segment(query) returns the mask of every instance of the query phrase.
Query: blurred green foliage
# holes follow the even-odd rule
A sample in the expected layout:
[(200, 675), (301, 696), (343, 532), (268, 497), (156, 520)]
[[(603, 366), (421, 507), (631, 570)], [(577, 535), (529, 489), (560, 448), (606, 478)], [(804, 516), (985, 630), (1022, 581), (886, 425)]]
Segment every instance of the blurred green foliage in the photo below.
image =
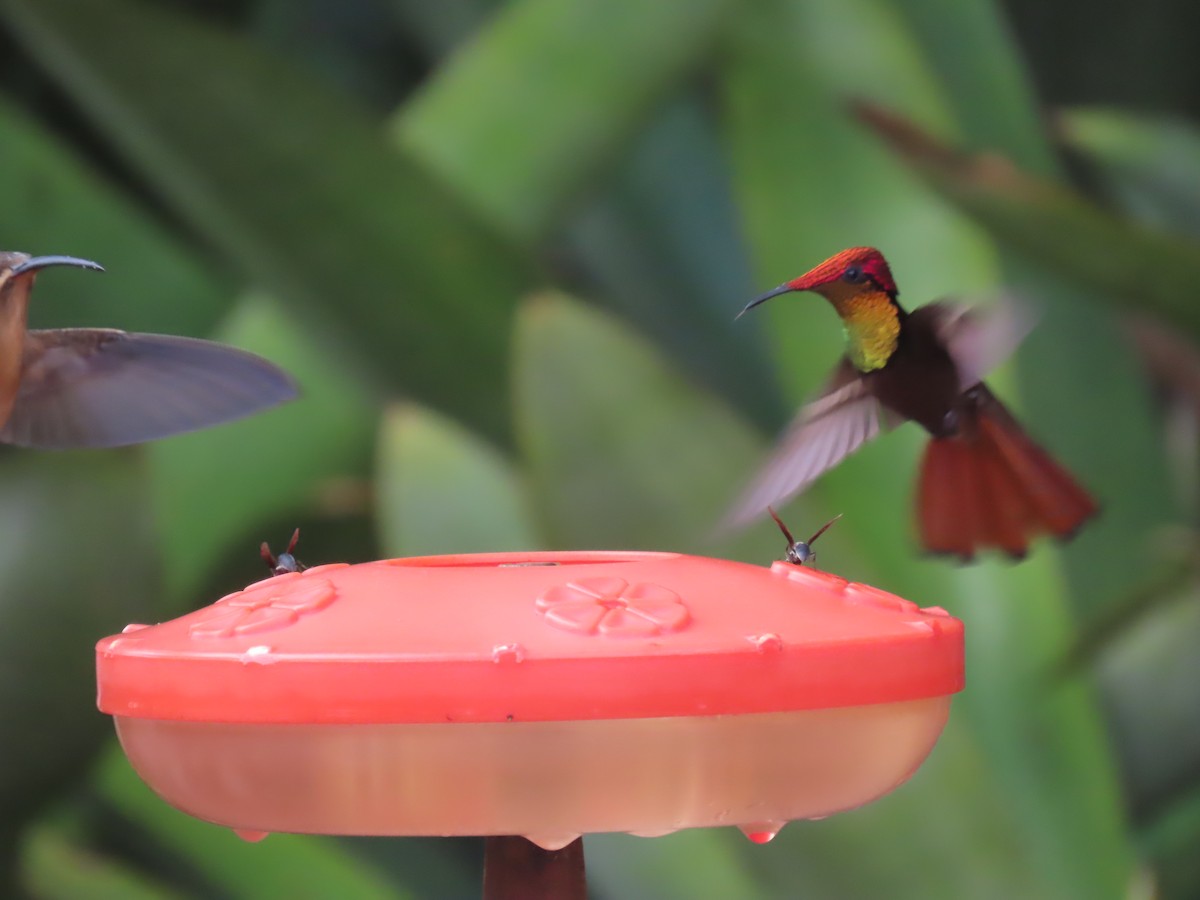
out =
[[(298, 376), (305, 399), (250, 421), (136, 450), (54, 456), (0, 450), (0, 895), (52, 897), (459, 897), (478, 891), (478, 842), (274, 837), (256, 846), (169, 809), (132, 775), (92, 702), (91, 643), (129, 622), (165, 619), (259, 578), (258, 541), (282, 542), (298, 523), (306, 562), (537, 546), (677, 549), (768, 562), (783, 545), (768, 525), (717, 543), (711, 527), (797, 403), (817, 386), (841, 349), (835, 316), (802, 297), (733, 324), (743, 300), (848, 245), (873, 244), (887, 252), (908, 303), (1011, 286), (1044, 310), (1041, 325), (995, 385), (1100, 497), (1105, 516), (1067, 548), (1044, 544), (1020, 567), (992, 560), (964, 569), (918, 556), (911, 533), (911, 488), (921, 436), (911, 427), (879, 440), (828, 475), (784, 513), (800, 533), (840, 511), (846, 516), (821, 542), (821, 565), (957, 614), (968, 623), (968, 685), (934, 754), (909, 785), (867, 808), (818, 823), (795, 823), (760, 848), (732, 828), (647, 840), (612, 834), (588, 839), (590, 884), (596, 897), (1185, 898), (1200, 895), (1199, 546), (1192, 504), (1171, 499), (1196, 483), (1200, 320), (1200, 138), (1179, 83), (1196, 77), (1187, 3), (1157, 0), (1158, 17), (1069, 3), (908, 0), (455, 0), (431, 5), (418, 0), (6, 0), (0, 7), (0, 187), (4, 248), (98, 258), (109, 271), (83, 297), (74, 281), (43, 278), (31, 313), (36, 326), (103, 325), (219, 338), (266, 354)], [(1126, 335), (1128, 314), (1166, 323), (1184, 348), (1172, 357)], [(900, 118), (881, 130), (853, 114), (850, 101), (874, 103)], [(1114, 51), (1139, 77), (1113, 82)], [(1064, 105), (1045, 116), (1036, 95)]]

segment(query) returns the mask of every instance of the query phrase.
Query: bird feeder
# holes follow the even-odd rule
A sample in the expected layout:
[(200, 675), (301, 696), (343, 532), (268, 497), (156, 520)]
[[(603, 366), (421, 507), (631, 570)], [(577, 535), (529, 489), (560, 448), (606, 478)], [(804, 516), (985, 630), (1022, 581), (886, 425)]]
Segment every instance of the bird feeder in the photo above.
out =
[(788, 820), (820, 818), (867, 803), (903, 783), (930, 752), (947, 719), (951, 695), (963, 688), (963, 625), (945, 612), (810, 568), (778, 561), (769, 568), (671, 553), (541, 552), (426, 557), (321, 566), (265, 579), (199, 610), (155, 626), (131, 626), (97, 644), (99, 708), (114, 718), (120, 741), (135, 770), (165, 801), (190, 814), (254, 838), (273, 831), (351, 835), (521, 836), (552, 852), (587, 832), (619, 831), (650, 837), (692, 827), (736, 826), (755, 842), (769, 841)]

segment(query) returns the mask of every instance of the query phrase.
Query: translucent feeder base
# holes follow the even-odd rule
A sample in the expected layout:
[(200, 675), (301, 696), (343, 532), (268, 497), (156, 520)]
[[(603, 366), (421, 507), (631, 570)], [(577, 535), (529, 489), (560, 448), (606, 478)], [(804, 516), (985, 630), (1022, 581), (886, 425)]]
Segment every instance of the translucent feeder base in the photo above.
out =
[(737, 825), (754, 840), (768, 840), (786, 821), (821, 817), (865, 804), (905, 782), (930, 752), (948, 717), (949, 696), (889, 704), (765, 714), (554, 722), (340, 725), (219, 724), (116, 717), (116, 728), (135, 771), (168, 803), (199, 818), (249, 833), (273, 831), (354, 835), (523, 835), (549, 849), (562, 847), (582, 833), (620, 831), (652, 836), (684, 828)]

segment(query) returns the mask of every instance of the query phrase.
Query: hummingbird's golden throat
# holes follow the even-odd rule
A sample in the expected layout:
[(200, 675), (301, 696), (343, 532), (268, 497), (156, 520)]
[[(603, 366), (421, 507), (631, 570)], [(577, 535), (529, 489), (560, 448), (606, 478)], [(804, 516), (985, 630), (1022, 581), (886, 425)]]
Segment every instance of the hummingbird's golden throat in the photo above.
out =
[(875, 371), (885, 366), (898, 347), (903, 312), (893, 297), (870, 282), (857, 285), (836, 281), (820, 287), (819, 291), (833, 306), (842, 320), (847, 342), (847, 355), (856, 369), (862, 372)]

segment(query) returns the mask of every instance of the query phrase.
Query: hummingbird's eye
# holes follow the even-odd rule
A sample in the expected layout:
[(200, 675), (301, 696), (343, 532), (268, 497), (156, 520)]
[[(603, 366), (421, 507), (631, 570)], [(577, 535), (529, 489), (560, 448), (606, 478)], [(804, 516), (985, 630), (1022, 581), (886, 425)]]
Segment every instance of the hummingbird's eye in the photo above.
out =
[(853, 265), (846, 268), (842, 276), (842, 280), (848, 283), (855, 284), (863, 283), (868, 277), (861, 267)]

